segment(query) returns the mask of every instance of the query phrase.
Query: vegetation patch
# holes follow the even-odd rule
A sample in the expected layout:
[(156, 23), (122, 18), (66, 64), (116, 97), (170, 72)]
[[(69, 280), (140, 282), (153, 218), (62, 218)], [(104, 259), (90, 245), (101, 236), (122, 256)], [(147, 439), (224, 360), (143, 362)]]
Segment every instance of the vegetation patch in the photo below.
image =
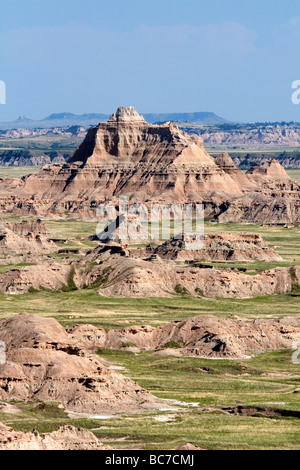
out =
[(189, 291), (183, 286), (179, 284), (177, 284), (174, 289), (176, 294), (184, 296), (190, 295)]

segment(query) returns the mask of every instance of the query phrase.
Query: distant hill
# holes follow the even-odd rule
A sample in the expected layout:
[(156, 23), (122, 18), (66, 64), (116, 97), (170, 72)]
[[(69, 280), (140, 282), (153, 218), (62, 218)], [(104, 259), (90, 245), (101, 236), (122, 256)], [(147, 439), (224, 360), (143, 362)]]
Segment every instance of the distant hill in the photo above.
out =
[(229, 122), (214, 113), (210, 112), (195, 112), (193, 113), (159, 113), (155, 114), (151, 113), (147, 113), (143, 114), (146, 121), (150, 123), (163, 122), (169, 121), (180, 122), (185, 122), (201, 124), (223, 124)]
[[(40, 128), (67, 127), (73, 125), (86, 126), (95, 125), (100, 122), (107, 121), (110, 115), (106, 114), (101, 114), (91, 113), (80, 115), (65, 112), (63, 113), (54, 113), (41, 120), (32, 120), (25, 117), (19, 117), (16, 121), (8, 122), (0, 122), (0, 129), (4, 130), (8, 129), (12, 129), (29, 128), (27, 129)], [(226, 124), (228, 121), (211, 112), (196, 112), (194, 113), (142, 113), (146, 121), (150, 123), (159, 123), (168, 121), (194, 123), (201, 124)]]

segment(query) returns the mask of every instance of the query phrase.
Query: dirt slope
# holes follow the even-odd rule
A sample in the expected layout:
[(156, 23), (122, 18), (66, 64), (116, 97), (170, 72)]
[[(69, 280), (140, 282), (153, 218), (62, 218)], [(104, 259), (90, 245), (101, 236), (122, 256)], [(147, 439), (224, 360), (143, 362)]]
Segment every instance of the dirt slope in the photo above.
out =
[(239, 358), (263, 352), (269, 350), (277, 350), (292, 347), (292, 342), (300, 339), (300, 318), (286, 318), (278, 320), (245, 320), (235, 316), (228, 319), (220, 318), (210, 315), (204, 315), (185, 320), (172, 322), (155, 328), (148, 325), (128, 327), (123, 329), (106, 331), (102, 329), (98, 329), (92, 325), (79, 325), (70, 330), (70, 334), (81, 344), (88, 348), (102, 347), (116, 349), (136, 348), (140, 350), (152, 350), (160, 354), (174, 354), (182, 356), (225, 357)]
[(6, 363), (0, 366), (0, 399), (7, 401), (13, 400), (55, 402), (59, 402), (68, 410), (79, 412), (95, 414), (104, 411), (108, 412), (134, 411), (155, 404), (155, 398), (132, 381), (119, 373), (105, 367), (97, 356), (93, 354), (86, 354), (84, 350), (77, 346), (76, 342), (55, 319), (43, 318), (25, 313), (0, 321), (0, 340), (6, 344)]

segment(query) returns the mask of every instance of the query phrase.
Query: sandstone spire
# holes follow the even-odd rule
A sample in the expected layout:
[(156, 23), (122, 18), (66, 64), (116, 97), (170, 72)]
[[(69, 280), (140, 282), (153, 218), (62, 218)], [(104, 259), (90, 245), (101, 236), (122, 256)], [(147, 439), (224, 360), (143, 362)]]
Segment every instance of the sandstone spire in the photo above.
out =
[(73, 156), (69, 159), (69, 163), (80, 162), (91, 164), (113, 164), (117, 163), (146, 164), (161, 164), (166, 165), (173, 164), (204, 164), (217, 168), (212, 157), (205, 151), (201, 137), (197, 136), (191, 136), (180, 130), (175, 123), (168, 122), (162, 125), (156, 125), (148, 124), (140, 114), (132, 107), (127, 108), (119, 107), (106, 123), (101, 123), (95, 128), (90, 129), (85, 139)]
[(131, 106), (127, 108), (121, 106), (121, 107), (118, 108), (116, 112), (112, 114), (108, 121), (109, 122), (127, 122), (125, 123), (132, 122), (146, 122), (143, 117), (142, 115), (138, 114), (134, 107)]

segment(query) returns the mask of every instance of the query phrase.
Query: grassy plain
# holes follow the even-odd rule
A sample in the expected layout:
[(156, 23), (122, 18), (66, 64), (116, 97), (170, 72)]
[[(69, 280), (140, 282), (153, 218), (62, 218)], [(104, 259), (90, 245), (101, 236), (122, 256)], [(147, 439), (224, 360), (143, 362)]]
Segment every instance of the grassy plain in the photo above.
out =
[[(83, 418), (71, 418), (55, 405), (15, 403), (23, 412), (9, 415), (0, 412), (0, 420), (21, 431), (31, 431), (35, 428), (42, 432), (49, 432), (66, 423), (91, 429), (101, 440), (114, 448), (173, 449), (187, 442), (192, 443), (209, 450), (232, 449), (300, 449), (300, 414), (299, 393), (300, 371), (299, 366), (291, 363), (291, 351), (280, 351), (266, 353), (247, 360), (212, 360), (197, 358), (158, 357), (146, 352), (136, 354), (116, 351), (100, 350), (98, 355), (126, 369), (122, 372), (130, 377), (159, 397), (169, 400), (167, 404), (171, 409), (167, 411), (151, 411), (134, 414), (126, 414), (111, 416), (107, 419)], [(242, 407), (239, 415), (230, 411), (238, 406)]]
[(26, 175), (31, 174), (37, 173), (41, 168), (38, 166), (18, 166), (14, 167), (8, 166), (0, 166), (0, 177), (7, 178), (19, 178)]

